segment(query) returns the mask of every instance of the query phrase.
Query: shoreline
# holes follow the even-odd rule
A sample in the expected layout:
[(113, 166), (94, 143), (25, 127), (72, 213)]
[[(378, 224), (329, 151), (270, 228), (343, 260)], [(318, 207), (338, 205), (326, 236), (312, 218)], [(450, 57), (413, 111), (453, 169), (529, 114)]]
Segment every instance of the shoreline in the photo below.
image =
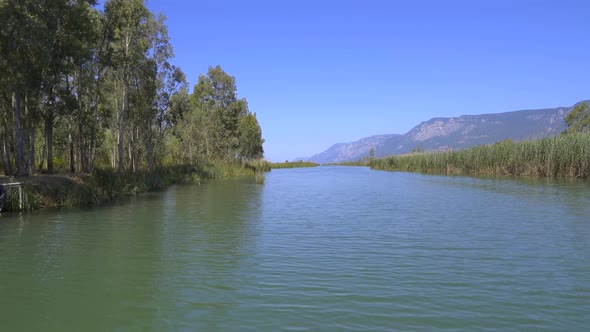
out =
[(375, 170), (416, 172), (434, 174), (494, 175), (504, 175), (527, 176), (558, 178), (573, 178), (586, 179), (590, 177), (590, 133), (575, 133), (553, 137), (549, 137), (537, 140), (517, 142), (508, 140), (489, 145), (475, 146), (464, 150), (441, 152), (421, 153), (399, 156), (392, 156), (371, 161), (370, 167)]
[[(92, 207), (119, 201), (142, 193), (163, 190), (175, 184), (199, 184), (208, 180), (229, 178), (239, 176), (254, 176), (258, 179), (264, 178), (264, 172), (269, 170), (267, 163), (255, 162), (253, 163), (211, 163), (194, 166), (188, 165), (161, 167), (151, 171), (126, 172), (122, 173), (109, 169), (95, 169), (92, 174), (39, 174), (26, 177), (0, 177), (0, 184), (15, 181), (23, 183), (24, 199), (25, 203), (22, 209), (19, 209), (19, 199), (12, 189), (8, 189), (8, 198), (2, 208), (2, 212), (22, 212), (44, 209), (76, 207)], [(261, 183), (259, 179), (256, 183)]]

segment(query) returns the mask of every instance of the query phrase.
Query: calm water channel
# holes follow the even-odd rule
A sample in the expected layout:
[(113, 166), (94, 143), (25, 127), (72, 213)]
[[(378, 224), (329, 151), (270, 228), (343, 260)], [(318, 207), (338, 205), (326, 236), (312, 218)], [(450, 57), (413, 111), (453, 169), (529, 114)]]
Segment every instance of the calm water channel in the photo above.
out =
[(50, 211), (21, 216), (0, 215), (0, 331), (259, 331), (296, 330), (327, 331), (474, 330), (585, 331), (590, 327), (590, 182), (529, 179), (430, 176), (417, 174), (373, 171), (366, 168), (322, 167), (311, 169), (274, 170), (266, 176), (266, 184), (258, 185), (248, 178), (212, 182), (198, 186), (175, 186), (164, 192), (144, 195), (128, 203), (87, 210)]

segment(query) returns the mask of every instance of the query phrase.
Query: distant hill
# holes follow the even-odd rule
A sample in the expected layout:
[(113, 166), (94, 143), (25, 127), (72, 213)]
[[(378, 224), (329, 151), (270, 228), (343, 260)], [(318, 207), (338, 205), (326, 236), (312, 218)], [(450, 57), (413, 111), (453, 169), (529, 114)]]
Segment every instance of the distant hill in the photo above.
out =
[(337, 143), (327, 150), (306, 159), (319, 163), (328, 163), (358, 160), (369, 155), (370, 148), (375, 148), (376, 157), (398, 154), (403, 154), (418, 150), (427, 151), (445, 151), (451, 149), (462, 149), (476, 145), (489, 144), (508, 139), (515, 141), (530, 140), (544, 137), (557, 135), (566, 129), (564, 118), (573, 106), (545, 109), (517, 111), (493, 114), (471, 115), (464, 115), (459, 117), (439, 118), (434, 118), (419, 124), (403, 135), (380, 135), (368, 137), (351, 143)]
[(335, 144), (322, 153), (317, 154), (312, 157), (307, 159), (320, 164), (327, 163), (335, 163), (347, 161), (356, 160), (369, 155), (370, 148), (374, 148), (390, 140), (401, 137), (403, 135), (390, 134), (392, 135), (377, 135), (369, 137), (350, 143), (341, 143)]

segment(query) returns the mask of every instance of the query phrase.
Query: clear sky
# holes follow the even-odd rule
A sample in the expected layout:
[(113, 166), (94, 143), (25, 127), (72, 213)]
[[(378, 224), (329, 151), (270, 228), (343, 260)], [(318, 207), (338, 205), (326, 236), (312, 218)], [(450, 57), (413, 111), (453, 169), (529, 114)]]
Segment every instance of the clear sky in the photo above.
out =
[(590, 0), (430, 0), (264, 0), (149, 0), (148, 7), (153, 11), (165, 14), (176, 56), (174, 62), (186, 73), (192, 89), (200, 73), (206, 73), (208, 66), (220, 65), (229, 74), (236, 77), (239, 97), (247, 98), (250, 110), (256, 113), (263, 131), (265, 154), (272, 162), (309, 156), (323, 151), (335, 143), (352, 141), (375, 134), (404, 133), (422, 121), (432, 118), (564, 106), (589, 98), (590, 60)]

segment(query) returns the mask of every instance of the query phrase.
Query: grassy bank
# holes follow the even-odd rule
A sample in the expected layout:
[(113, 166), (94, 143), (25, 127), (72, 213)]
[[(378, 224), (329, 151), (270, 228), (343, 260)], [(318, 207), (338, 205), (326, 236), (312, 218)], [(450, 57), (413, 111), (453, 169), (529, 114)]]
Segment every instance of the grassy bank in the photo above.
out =
[(357, 161), (351, 161), (335, 163), (329, 163), (323, 165), (330, 166), (357, 166), (366, 167), (370, 166), (370, 164), (369, 160), (361, 160)]
[(586, 178), (590, 177), (590, 134), (571, 134), (531, 141), (518, 142), (504, 141), (493, 145), (479, 146), (464, 150), (441, 153), (426, 153), (401, 156), (394, 156), (372, 161), (371, 165), (372, 169), (408, 171), (430, 173), (461, 174), (491, 174), (520, 175), (550, 177), (565, 177)]
[[(199, 183), (211, 179), (219, 179), (244, 175), (253, 175), (258, 183), (264, 182), (264, 172), (271, 170), (269, 163), (256, 161), (241, 163), (209, 163), (195, 166), (187, 165), (161, 167), (151, 171), (144, 171), (119, 173), (111, 169), (95, 169), (91, 175), (42, 175), (19, 178), (5, 179), (1, 182), (24, 182), (25, 203), (24, 210), (32, 210), (51, 207), (88, 207), (125, 198), (139, 193), (164, 189), (174, 184), (181, 183)], [(19, 200), (16, 189), (8, 188), (9, 199), (4, 205), (3, 211), (15, 211), (19, 209)]]
[(297, 161), (295, 162), (273, 163), (269, 164), (272, 169), (293, 168), (314, 167), (320, 166), (319, 165), (319, 164), (312, 162)]

